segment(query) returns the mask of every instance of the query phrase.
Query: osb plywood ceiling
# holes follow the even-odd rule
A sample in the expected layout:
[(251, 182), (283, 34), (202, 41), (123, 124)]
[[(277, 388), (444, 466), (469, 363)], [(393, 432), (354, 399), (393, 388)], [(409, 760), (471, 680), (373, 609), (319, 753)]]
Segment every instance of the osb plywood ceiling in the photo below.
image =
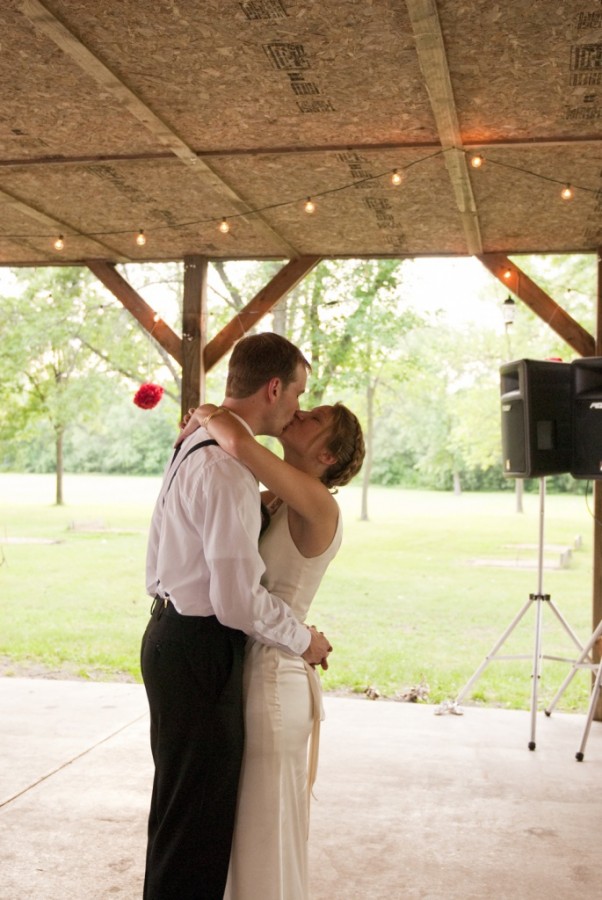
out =
[[(141, 0), (3, 0), (0, 12), (0, 265), (20, 265), (91, 260), (174, 260), (197, 254), (212, 258), (291, 258), (308, 255), (337, 257), (592, 251), (602, 243), (602, 0)], [(563, 202), (560, 190), (570, 183), (574, 198)], [(303, 210), (308, 196), (316, 205), (312, 215)], [(472, 168), (474, 155), (483, 157), (483, 166)], [(53, 248), (58, 235), (63, 235), (63, 250)], [(390, 184), (395, 169), (402, 184)], [(141, 230), (147, 243), (135, 243)]]

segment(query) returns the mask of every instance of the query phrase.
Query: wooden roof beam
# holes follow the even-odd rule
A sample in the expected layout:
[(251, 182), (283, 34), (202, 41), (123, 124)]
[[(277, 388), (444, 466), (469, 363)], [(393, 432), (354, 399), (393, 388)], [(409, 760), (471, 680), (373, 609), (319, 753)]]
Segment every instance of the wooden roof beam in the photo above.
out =
[[(406, 141), (327, 143), (298, 146), (292, 145), (279, 145), (268, 147), (229, 148), (226, 152), (223, 148), (195, 151), (199, 160), (215, 157), (241, 158), (265, 156), (306, 155), (355, 151), (366, 152), (421, 150), (436, 151), (441, 146), (439, 141), (415, 141)], [(171, 152), (163, 150), (159, 151), (123, 154), (111, 153), (77, 156), (31, 156), (26, 159), (14, 157), (0, 159), (0, 169), (23, 169), (43, 167), (62, 167), (97, 164), (169, 161), (177, 162)], [(602, 138), (582, 137), (540, 138), (531, 139), (511, 138), (476, 141), (464, 141), (463, 146), (464, 151), (482, 151), (503, 149), (576, 148), (602, 148)]]
[(318, 256), (302, 256), (288, 262), (271, 280), (206, 346), (204, 352), (204, 369), (206, 373), (229, 352), (237, 340), (241, 338), (312, 270), (322, 259)]
[(154, 339), (182, 366), (183, 360), (182, 340), (162, 319), (158, 318), (156, 313), (115, 269), (113, 265), (99, 260), (87, 260), (85, 264), (102, 283), (137, 320)]
[[(111, 92), (125, 109), (142, 124), (154, 137), (184, 163), (222, 198), (227, 199), (241, 217), (251, 212), (252, 206), (207, 164), (200, 159), (195, 152), (168, 124), (164, 122), (116, 75), (73, 34), (59, 19), (38, 0), (20, 0), (21, 11), (28, 20), (51, 40), (91, 78), (105, 90)], [(261, 214), (253, 212), (253, 219), (287, 256), (295, 256), (299, 253), (285, 238), (274, 230)]]
[(482, 252), (482, 244), (478, 216), (463, 145), (444, 43), (435, 0), (405, 0), (413, 29), (419, 62), (425, 81), (441, 144), (445, 152), (445, 160), (456, 202), (462, 222), (469, 255), (476, 255)]
[[(111, 255), (120, 261), (129, 262), (129, 258), (118, 252), (108, 244), (93, 237), (87, 235), (70, 225), (57, 219), (6, 191), (0, 189), (0, 207), (8, 205), (23, 215), (36, 221), (52, 230), (55, 238), (61, 235), (65, 238), (72, 236), (85, 237), (88, 241), (92, 241), (105, 251), (109, 251)], [(24, 238), (21, 243), (25, 246), (31, 247), (31, 238)], [(19, 243), (14, 237), (12, 242)], [(51, 257), (50, 250), (47, 255)], [(49, 235), (49, 240), (53, 239)]]
[(503, 253), (489, 253), (477, 256), (481, 262), (506, 288), (518, 297), (561, 337), (571, 348), (584, 357), (593, 356), (596, 352), (596, 343), (593, 337), (522, 270)]

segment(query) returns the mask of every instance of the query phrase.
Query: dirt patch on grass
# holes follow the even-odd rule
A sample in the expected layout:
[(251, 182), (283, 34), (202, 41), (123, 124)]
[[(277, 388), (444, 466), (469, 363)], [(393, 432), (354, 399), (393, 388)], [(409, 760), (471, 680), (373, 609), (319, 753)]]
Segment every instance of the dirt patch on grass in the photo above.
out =
[(66, 663), (56, 667), (51, 667), (32, 660), (22, 660), (16, 661), (4, 656), (0, 656), (0, 677), (29, 678), (39, 678), (54, 680), (98, 681), (136, 683), (137, 680), (130, 673), (107, 671), (91, 668), (82, 671), (83, 667), (71, 665)]

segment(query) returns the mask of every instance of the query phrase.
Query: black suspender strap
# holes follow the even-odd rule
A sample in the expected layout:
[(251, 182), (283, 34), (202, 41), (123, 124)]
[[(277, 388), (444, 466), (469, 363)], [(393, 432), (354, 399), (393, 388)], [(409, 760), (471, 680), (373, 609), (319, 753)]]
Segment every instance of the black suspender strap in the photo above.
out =
[[(217, 445), (217, 441), (213, 439), (208, 439), (193, 445), (186, 453), (173, 473), (163, 497), (162, 502), (164, 506), (166, 496), (170, 489), (179, 469), (186, 459), (195, 451), (203, 447), (211, 445)], [(261, 522), (260, 537), (269, 526), (271, 517), (268, 508), (261, 502)], [(177, 457), (181, 446), (181, 444), (176, 447), (172, 460), (172, 466)]]
[[(217, 445), (217, 441), (213, 439), (208, 439), (193, 445), (186, 453), (173, 473), (171, 477), (163, 498), (163, 503), (165, 502), (165, 498), (170, 489), (174, 479), (176, 476), (179, 469), (185, 460), (194, 452), (203, 447), (210, 445)], [(172, 461), (172, 465), (178, 453), (181, 445), (178, 445), (175, 452)]]

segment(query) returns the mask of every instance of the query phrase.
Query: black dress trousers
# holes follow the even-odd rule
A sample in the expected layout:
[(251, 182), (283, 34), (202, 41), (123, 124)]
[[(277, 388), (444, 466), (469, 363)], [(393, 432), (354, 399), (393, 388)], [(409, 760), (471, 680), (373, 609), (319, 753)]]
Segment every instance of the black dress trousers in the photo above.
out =
[(150, 707), (152, 755), (156, 766), (149, 819), (144, 895), (145, 900), (222, 900), (227, 876), (243, 747), (242, 673), (245, 637), (241, 632), (225, 627), (214, 617), (180, 616), (170, 603), (166, 608), (160, 602), (149, 623), (142, 640), (141, 669)]

